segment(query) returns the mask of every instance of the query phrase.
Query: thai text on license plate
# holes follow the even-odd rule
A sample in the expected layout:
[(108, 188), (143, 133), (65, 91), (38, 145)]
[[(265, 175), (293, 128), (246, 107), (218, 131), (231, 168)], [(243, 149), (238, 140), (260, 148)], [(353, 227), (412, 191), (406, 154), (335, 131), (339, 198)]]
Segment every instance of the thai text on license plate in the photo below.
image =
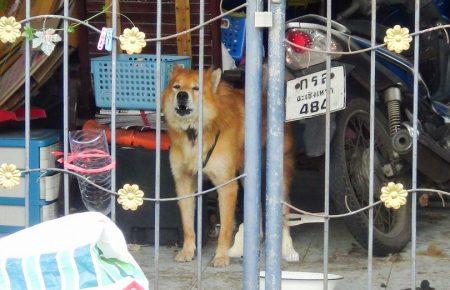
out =
[[(327, 74), (325, 69), (322, 71), (294, 79), (287, 82), (286, 97), (286, 121), (291, 121), (314, 117), (325, 114), (326, 112), (326, 98), (327, 94), (326, 81)], [(345, 109), (346, 99), (346, 85), (344, 67), (341, 66), (331, 68), (330, 81), (330, 111), (333, 112), (340, 110)]]

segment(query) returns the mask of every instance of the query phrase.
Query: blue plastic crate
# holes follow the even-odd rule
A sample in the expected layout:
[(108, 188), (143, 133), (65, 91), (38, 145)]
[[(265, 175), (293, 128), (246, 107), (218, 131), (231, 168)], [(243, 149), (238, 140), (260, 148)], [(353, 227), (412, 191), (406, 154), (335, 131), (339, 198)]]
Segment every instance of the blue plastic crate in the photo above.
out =
[[(129, 55), (125, 54), (121, 54), (117, 56), (116, 81), (117, 85), (116, 96), (116, 107), (119, 109), (131, 109), (156, 110), (156, 78), (155, 74), (156, 66), (156, 55), (144, 54)], [(111, 108), (111, 55), (91, 59), (91, 71), (93, 78), (96, 106), (102, 108)], [(161, 90), (163, 90), (169, 81), (170, 75), (174, 65), (179, 65), (186, 68), (191, 68), (191, 61), (189, 56), (165, 55), (161, 55)]]
[(239, 61), (243, 58), (244, 54), (245, 42), (245, 15), (228, 15), (223, 17), (221, 28), (221, 39), (231, 56), (235, 61)]

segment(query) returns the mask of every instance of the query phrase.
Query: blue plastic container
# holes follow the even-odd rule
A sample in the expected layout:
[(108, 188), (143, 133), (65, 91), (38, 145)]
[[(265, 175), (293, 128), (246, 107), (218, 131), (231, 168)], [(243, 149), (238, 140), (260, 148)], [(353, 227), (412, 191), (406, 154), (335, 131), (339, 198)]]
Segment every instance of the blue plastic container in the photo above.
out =
[[(21, 212), (25, 213), (25, 198), (23, 194), (29, 195), (29, 225), (34, 225), (46, 220), (46, 216), (50, 215), (56, 217), (57, 213), (57, 198), (59, 191), (59, 181), (56, 185), (56, 190), (49, 182), (56, 183), (60, 175), (47, 175), (43, 176), (38, 172), (34, 172), (29, 174), (30, 179), (28, 192), (20, 192), (20, 188), (24, 185), (25, 180), (21, 180), (22, 184), (12, 189), (4, 190), (0, 193), (0, 234), (14, 232), (24, 228), (24, 225), (19, 224), (17, 214)], [(59, 132), (54, 130), (38, 129), (31, 131), (30, 146), (30, 168), (42, 168), (55, 167), (55, 159), (51, 152), (60, 150), (60, 139)], [(9, 131), (0, 133), (0, 163), (11, 163), (16, 165), (20, 169), (25, 169), (25, 147), (24, 130), (18, 131)]]
[[(116, 96), (116, 107), (119, 109), (131, 109), (156, 110), (156, 78), (155, 74), (156, 66), (156, 55), (144, 54), (129, 55), (125, 54), (121, 54), (117, 56), (117, 64), (116, 81), (117, 85)], [(111, 55), (91, 59), (91, 71), (93, 78), (96, 106), (102, 108), (111, 108)], [(165, 55), (161, 55), (161, 90), (163, 90), (169, 81), (170, 75), (174, 65), (179, 65), (186, 68), (191, 68), (191, 61), (189, 56)]]
[(245, 44), (245, 15), (228, 15), (223, 17), (221, 28), (221, 39), (231, 56), (235, 61), (239, 61), (243, 58), (244, 54)]

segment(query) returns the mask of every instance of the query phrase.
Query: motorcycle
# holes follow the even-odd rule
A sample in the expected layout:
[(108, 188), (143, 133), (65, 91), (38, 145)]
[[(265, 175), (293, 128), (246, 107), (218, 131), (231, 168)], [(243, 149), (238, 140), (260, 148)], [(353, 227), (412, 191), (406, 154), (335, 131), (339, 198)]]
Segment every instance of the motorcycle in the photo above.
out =
[[(330, 195), (337, 213), (344, 213), (369, 205), (369, 183), (370, 153), (369, 147), (370, 129), (370, 52), (356, 54), (333, 54), (330, 78), (331, 141), (330, 168)], [(374, 201), (379, 200), (381, 187), (392, 181), (403, 183), (406, 187), (410, 186), (413, 134), (413, 65), (411, 60), (380, 47), (376, 51), (375, 114), (374, 191)], [(323, 156), (325, 147), (326, 77), (325, 63), (326, 57), (324, 53), (312, 52), (286, 43), (286, 121), (300, 121), (304, 128), (302, 137), (306, 155), (312, 157)], [(418, 164), (420, 183), (430, 183), (434, 186), (447, 191), (450, 187), (450, 119), (447, 105), (441, 102), (450, 96), (449, 49), (447, 44), (446, 51), (438, 51), (439, 58), (437, 62), (441, 72), (433, 76), (439, 80), (433, 90), (428, 83), (433, 77), (426, 80), (419, 75)], [(374, 208), (374, 230), (373, 251), (374, 255), (382, 256), (401, 251), (411, 239), (411, 206), (405, 206), (396, 211), (381, 206)], [(326, 18), (318, 15), (305, 15), (286, 22), (286, 38), (289, 42), (308, 48), (326, 50)], [(348, 50), (354, 51), (371, 46), (367, 32), (370, 28), (365, 30), (355, 24), (345, 25), (332, 20), (332, 34), (331, 49), (336, 52)], [(345, 222), (350, 232), (359, 244), (366, 248), (368, 241), (368, 217), (366, 211), (347, 218)], [(449, 1), (427, 1), (423, 11), (440, 15), (439, 22), (447, 24), (449, 10), (442, 9)], [(348, 19), (352, 14), (362, 10), (367, 13), (367, 0), (353, 0), (352, 10), (338, 15), (341, 20)], [(224, 71), (224, 79), (233, 82), (243, 81), (243, 70)], [(412, 1), (390, 0), (378, 1), (379, 5), (408, 4)], [(385, 31), (380, 28), (379, 42)]]
[[(369, 205), (369, 185), (370, 152), (369, 147), (370, 129), (370, 52), (356, 54), (332, 54), (330, 111), (332, 111), (330, 181), (331, 198), (338, 213), (343, 213)], [(374, 187), (375, 201), (379, 200), (380, 188), (390, 182), (401, 182), (406, 186), (410, 185), (413, 135), (413, 65), (411, 60), (380, 47), (376, 50), (375, 91), (376, 112), (375, 117)], [(449, 110), (446, 104), (450, 96), (450, 62), (448, 45), (443, 45), (446, 39), (429, 33), (421, 42), (421, 56), (423, 64), (435, 61), (434, 68), (439, 67), (438, 72), (425, 77), (419, 76), (418, 167), (420, 181), (445, 190), (450, 187), (450, 139)], [(312, 52), (286, 44), (286, 117), (288, 121), (303, 119), (305, 129), (303, 137), (307, 155), (318, 156), (324, 153), (324, 120), (326, 87), (325, 54)], [(374, 208), (374, 254), (381, 256), (401, 251), (411, 239), (411, 206), (405, 206), (398, 210), (392, 210), (381, 207)], [(349, 8), (338, 16), (343, 24), (333, 21), (331, 50), (338, 52), (347, 49), (353, 51), (370, 47), (370, 24), (369, 20), (344, 21), (360, 8), (367, 14), (371, 1), (355, 0)], [(316, 15), (304, 15), (286, 23), (286, 37), (291, 43), (315, 49), (326, 50), (326, 18)], [(347, 218), (346, 225), (360, 245), (367, 248), (368, 216), (365, 212)], [(428, 1), (422, 8), (422, 26), (429, 27), (431, 18), (437, 23), (448, 23), (448, 9), (442, 9), (441, 1)], [(379, 5), (404, 5), (404, 11), (413, 11), (410, 0), (377, 1)], [(379, 24), (378, 42), (382, 41), (386, 28)], [(433, 88), (428, 85), (438, 79)], [(430, 66), (423, 66), (421, 73)]]

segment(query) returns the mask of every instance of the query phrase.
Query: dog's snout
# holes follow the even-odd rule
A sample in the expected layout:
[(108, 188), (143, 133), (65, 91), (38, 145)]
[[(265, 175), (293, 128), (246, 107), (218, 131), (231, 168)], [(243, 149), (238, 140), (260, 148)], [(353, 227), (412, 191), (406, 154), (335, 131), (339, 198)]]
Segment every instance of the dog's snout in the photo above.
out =
[(188, 103), (188, 99), (189, 97), (188, 93), (184, 91), (180, 91), (177, 95), (177, 101), (179, 105), (183, 105), (184, 106)]
[(189, 115), (192, 111), (192, 110), (189, 106), (189, 94), (185, 91), (181, 91), (176, 94), (177, 104), (175, 108), (176, 113), (180, 116), (182, 116)]

